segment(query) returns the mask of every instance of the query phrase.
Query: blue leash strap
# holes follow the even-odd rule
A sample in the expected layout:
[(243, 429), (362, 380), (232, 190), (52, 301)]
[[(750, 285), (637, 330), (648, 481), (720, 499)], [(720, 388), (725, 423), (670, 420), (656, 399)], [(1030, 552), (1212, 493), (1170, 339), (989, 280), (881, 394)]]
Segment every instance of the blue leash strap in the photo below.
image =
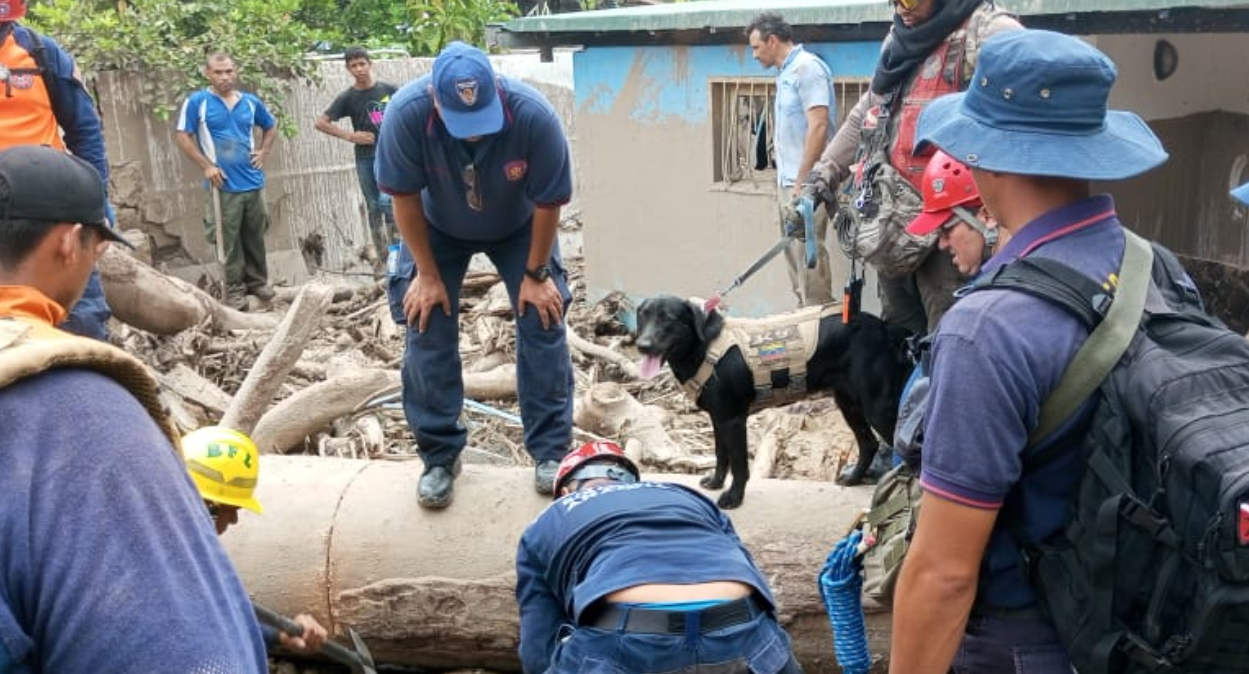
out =
[(817, 247), (823, 243), (816, 241), (815, 230), (815, 219), (814, 210), (816, 206), (814, 199), (810, 196), (804, 195), (797, 200), (796, 208), (803, 220), (805, 231), (805, 262), (808, 269), (816, 268), (817, 260)]

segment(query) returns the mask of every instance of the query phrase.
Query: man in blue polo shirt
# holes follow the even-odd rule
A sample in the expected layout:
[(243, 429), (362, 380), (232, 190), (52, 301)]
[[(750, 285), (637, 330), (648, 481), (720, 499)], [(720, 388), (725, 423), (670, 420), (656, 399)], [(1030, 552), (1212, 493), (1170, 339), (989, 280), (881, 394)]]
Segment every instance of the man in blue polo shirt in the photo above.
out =
[[(953, 671), (981, 674), (1020, 670), (1034, 674), (1071, 674), (1071, 664), (1051, 622), (1037, 609), (1037, 597), (1021, 567), (1020, 546), (1041, 542), (1059, 531), (1081, 472), (1079, 440), (1091, 410), (1086, 406), (1040, 444), (1061, 447), (1051, 462), (1024, 473), (1021, 459), (1040, 409), (1089, 332), (1072, 314), (1048, 300), (1012, 290), (992, 289), (963, 296), (943, 318), (932, 343), (931, 391), (925, 420), (922, 468), (923, 510), (896, 590), (890, 672), (905, 674)], [(1024, 256), (1052, 258), (1081, 271), (1098, 283), (1109, 283), (1121, 263), (1125, 238), (1110, 195), (1092, 195), (1090, 182), (1126, 179), (1162, 164), (1168, 156), (1144, 122), (1133, 113), (1107, 110), (1107, 100), (1117, 73), (1111, 60), (1078, 38), (1028, 29), (993, 36), (985, 44), (969, 91), (936, 99), (921, 115), (917, 135), (970, 167), (984, 204), (1011, 238), (983, 267), (983, 274)]]
[(767, 582), (724, 513), (701, 493), (677, 484), (641, 481), (638, 468), (615, 443), (599, 441), (586, 444), (566, 456), (558, 469), (554, 491), (556, 500), (523, 533), (517, 553), (517, 599), (520, 610), (520, 657), (524, 674), (600, 672), (707, 674), (802, 674), (792, 654), (789, 637), (775, 619), (775, 601)]
[(534, 89), (510, 77), (496, 76), (484, 52), (456, 41), (436, 57), (432, 73), (403, 87), (390, 103), (378, 139), (376, 171), (380, 190), (392, 195), (396, 223), (403, 240), (388, 287), (393, 319), (408, 326), (402, 375), (404, 409), (426, 468), (418, 484), (418, 502), (429, 509), (449, 506), (467, 432), (459, 420), (464, 395), (458, 340), (459, 290), (471, 256), (482, 251), (492, 260), (506, 286), (517, 317), (517, 381), (526, 448), (535, 462), (535, 486), (539, 493), (551, 493), (554, 474), (571, 441), (574, 383), (563, 318), (570, 296), (556, 238), (561, 208), (572, 196), (569, 149), (561, 124), (549, 102)]
[[(247, 309), (246, 293), (266, 302), (276, 296), (269, 284), (264, 236), (268, 229), (269, 221), (263, 191), (265, 180), (263, 166), (278, 135), (276, 120), (256, 95), (236, 89), (237, 69), (230, 55), (218, 53), (208, 57), (204, 72), (212, 86), (191, 94), (183, 104), (177, 124), (176, 140), (181, 150), (202, 169), (206, 186), (212, 191), (206, 211), (205, 227), (208, 240), (214, 244), (218, 235), (223, 237), (226, 303), (237, 309)], [(255, 126), (262, 130), (260, 145), (256, 147), (253, 135)], [(215, 200), (220, 202), (220, 223), (216, 223)]]

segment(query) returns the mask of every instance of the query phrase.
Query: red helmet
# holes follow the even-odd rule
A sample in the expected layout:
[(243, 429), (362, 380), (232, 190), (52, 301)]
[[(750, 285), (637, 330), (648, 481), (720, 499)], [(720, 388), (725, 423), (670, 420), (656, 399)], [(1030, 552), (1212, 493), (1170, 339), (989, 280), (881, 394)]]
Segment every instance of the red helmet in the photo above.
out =
[(953, 207), (962, 206), (974, 209), (982, 204), (980, 196), (969, 169), (939, 149), (930, 159), (925, 169), (922, 180), (923, 203), (922, 211), (907, 227), (908, 232), (917, 236), (924, 236), (938, 229), (954, 216)]
[(635, 463), (627, 457), (618, 445), (609, 441), (592, 441), (584, 444), (564, 457), (559, 465), (554, 482), (553, 498), (558, 499), (564, 486), (573, 479), (610, 478), (616, 479), (618, 475), (612, 475), (614, 466), (602, 466), (603, 470), (594, 470), (594, 466), (587, 466), (587, 464), (616, 464), (625, 468), (632, 476), (634, 481), (640, 478), (640, 472)]
[(0, 23), (21, 20), (26, 14), (26, 4), (25, 0), (0, 0)]

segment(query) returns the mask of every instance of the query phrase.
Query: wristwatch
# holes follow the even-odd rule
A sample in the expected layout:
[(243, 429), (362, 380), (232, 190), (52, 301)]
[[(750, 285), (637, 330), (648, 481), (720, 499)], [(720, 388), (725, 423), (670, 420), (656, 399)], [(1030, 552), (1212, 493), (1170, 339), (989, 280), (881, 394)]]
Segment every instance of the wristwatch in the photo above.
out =
[(538, 282), (545, 282), (551, 277), (551, 271), (549, 265), (543, 264), (534, 269), (525, 269), (525, 275), (531, 279)]

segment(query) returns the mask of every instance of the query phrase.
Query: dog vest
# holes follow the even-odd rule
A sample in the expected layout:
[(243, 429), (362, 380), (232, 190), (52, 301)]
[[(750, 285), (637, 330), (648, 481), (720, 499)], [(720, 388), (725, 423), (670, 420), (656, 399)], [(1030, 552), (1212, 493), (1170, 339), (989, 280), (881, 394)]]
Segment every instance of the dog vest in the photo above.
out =
[(39, 335), (42, 331), (32, 322), (12, 317), (2, 317), (0, 321), (0, 388), (53, 368), (72, 367), (93, 370), (114, 380), (129, 391), (144, 408), (177, 451), (180, 445), (179, 437), (159, 400), (159, 387), (155, 378), (142, 362), (116, 347), (94, 340), (64, 333)]
[[(64, 152), (65, 148), (54, 113), (47, 78), (55, 77), (28, 51), (19, 44), (13, 24), (9, 22), (7, 30), (0, 30), (0, 67), (5, 75), (0, 80), (0, 149), (18, 145), (46, 145)], [(41, 38), (32, 34), (38, 49), (42, 49)]]
[(681, 384), (686, 395), (696, 402), (719, 361), (732, 349), (736, 348), (743, 356), (752, 374), (756, 395), (749, 412), (785, 404), (804, 398), (807, 392), (807, 363), (816, 350), (820, 322), (824, 317), (842, 314), (839, 303), (810, 307), (762, 319), (742, 319), (726, 318), (722, 331), (708, 346), (706, 357), (694, 376)]

